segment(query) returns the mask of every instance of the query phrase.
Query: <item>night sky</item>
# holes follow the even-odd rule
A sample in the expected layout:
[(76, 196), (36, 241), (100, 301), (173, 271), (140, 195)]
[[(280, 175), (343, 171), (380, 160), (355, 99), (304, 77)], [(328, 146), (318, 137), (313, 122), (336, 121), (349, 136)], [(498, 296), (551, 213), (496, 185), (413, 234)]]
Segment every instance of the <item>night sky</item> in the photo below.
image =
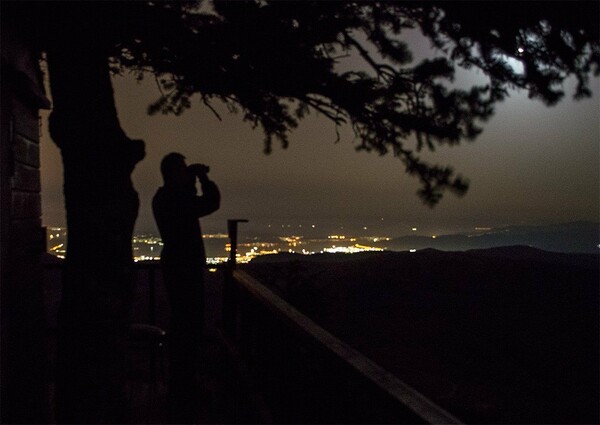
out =
[[(475, 141), (450, 148), (440, 148), (427, 157), (433, 162), (451, 165), (470, 180), (470, 190), (461, 199), (448, 192), (438, 206), (431, 210), (417, 198), (418, 180), (406, 175), (400, 161), (390, 156), (380, 157), (375, 153), (355, 152), (356, 141), (350, 128), (341, 128), (341, 139), (337, 144), (334, 124), (312, 113), (290, 137), (290, 147), (284, 150), (275, 145), (271, 155), (263, 155), (263, 134), (242, 121), (241, 116), (230, 114), (219, 103), (214, 105), (224, 121), (220, 121), (199, 101), (180, 117), (146, 114), (147, 106), (158, 97), (156, 84), (151, 76), (139, 84), (132, 76), (114, 78), (115, 96), (122, 126), (129, 137), (146, 141), (146, 157), (134, 170), (133, 179), (141, 201), (137, 232), (156, 232), (150, 206), (152, 196), (162, 183), (159, 168), (160, 158), (172, 151), (182, 152), (188, 159), (188, 163), (201, 162), (211, 166), (211, 175), (222, 191), (222, 208), (203, 222), (208, 231), (225, 231), (226, 218), (248, 218), (258, 231), (271, 224), (272, 228), (327, 223), (358, 230), (370, 226), (368, 233), (384, 233), (394, 236), (408, 233), (411, 227), (418, 227), (420, 232), (449, 233), (479, 226), (497, 226), (513, 224), (543, 224), (581, 220), (598, 221), (599, 205), (600, 86), (597, 77), (592, 79), (593, 98), (579, 101), (572, 101), (574, 81), (569, 79), (564, 100), (554, 107), (548, 108), (538, 101), (528, 100), (526, 92), (513, 92), (508, 100), (496, 106), (496, 114), (484, 126), (484, 132)], [(59, 150), (48, 137), (47, 111), (42, 117), (42, 174), (43, 224), (49, 226), (65, 224), (62, 190), (62, 168)], [(481, 77), (473, 74), (460, 74), (457, 83), (467, 84)], [(426, 46), (417, 39), (415, 60), (426, 53)]]

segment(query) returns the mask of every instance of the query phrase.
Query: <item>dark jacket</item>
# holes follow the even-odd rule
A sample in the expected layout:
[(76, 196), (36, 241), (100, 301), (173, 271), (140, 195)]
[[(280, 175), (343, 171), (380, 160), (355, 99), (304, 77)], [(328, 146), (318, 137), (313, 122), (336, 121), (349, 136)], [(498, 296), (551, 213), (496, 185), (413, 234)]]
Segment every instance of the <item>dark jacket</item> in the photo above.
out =
[(175, 261), (185, 259), (201, 259), (205, 264), (206, 258), (200, 224), (198, 218), (209, 214), (217, 210), (220, 205), (220, 193), (215, 183), (206, 178), (201, 180), (202, 196), (197, 196), (195, 187), (183, 188), (170, 188), (166, 186), (159, 188), (153, 199), (152, 204), (153, 213), (164, 245), (161, 255), (162, 260)]

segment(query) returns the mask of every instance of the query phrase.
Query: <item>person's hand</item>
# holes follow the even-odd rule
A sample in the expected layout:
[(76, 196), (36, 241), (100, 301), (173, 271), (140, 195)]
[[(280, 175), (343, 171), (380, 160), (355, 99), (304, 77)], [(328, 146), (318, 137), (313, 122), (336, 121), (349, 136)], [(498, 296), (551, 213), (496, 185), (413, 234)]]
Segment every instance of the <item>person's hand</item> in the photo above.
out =
[(192, 164), (188, 166), (188, 170), (194, 175), (198, 177), (200, 177), (204, 176), (210, 171), (209, 167), (203, 164), (200, 164), (196, 163), (198, 164)]

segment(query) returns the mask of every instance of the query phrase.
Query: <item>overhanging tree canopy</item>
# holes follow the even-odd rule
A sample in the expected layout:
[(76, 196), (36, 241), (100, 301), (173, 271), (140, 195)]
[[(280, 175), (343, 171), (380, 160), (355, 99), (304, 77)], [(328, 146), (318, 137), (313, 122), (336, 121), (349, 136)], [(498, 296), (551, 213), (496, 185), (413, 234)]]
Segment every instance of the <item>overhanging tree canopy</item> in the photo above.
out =
[[(494, 103), (504, 99), (511, 87), (527, 90), (530, 96), (551, 105), (563, 98), (562, 83), (570, 75), (578, 79), (575, 97), (589, 96), (588, 74), (599, 74), (598, 2), (313, 2), (243, 1), (190, 1), (128, 2), (68, 3), (41, 3), (47, 33), (58, 33), (70, 25), (95, 34), (96, 40), (102, 40), (113, 71), (133, 70), (141, 77), (146, 73), (155, 74), (164, 94), (148, 111), (179, 114), (192, 105), (194, 95), (208, 106), (211, 99), (219, 98), (265, 132), (267, 152), (275, 139), (287, 146), (289, 133), (312, 107), (338, 124), (351, 123), (361, 142), (360, 148), (399, 156), (407, 171), (422, 180), (421, 198), (433, 206), (446, 188), (462, 194), (468, 185), (449, 168), (427, 164), (418, 156), (421, 149), (473, 139), (481, 132), (480, 124), (492, 115)], [(410, 66), (411, 53), (402, 38), (404, 30), (418, 28), (442, 54), (438, 57)], [(463, 90), (448, 88), (457, 67), (478, 67), (489, 77), (489, 85)], [(336, 71), (337, 58), (350, 52), (361, 56), (372, 72), (361, 70)], [(522, 63), (525, 69), (518, 73), (508, 62), (509, 57)]]

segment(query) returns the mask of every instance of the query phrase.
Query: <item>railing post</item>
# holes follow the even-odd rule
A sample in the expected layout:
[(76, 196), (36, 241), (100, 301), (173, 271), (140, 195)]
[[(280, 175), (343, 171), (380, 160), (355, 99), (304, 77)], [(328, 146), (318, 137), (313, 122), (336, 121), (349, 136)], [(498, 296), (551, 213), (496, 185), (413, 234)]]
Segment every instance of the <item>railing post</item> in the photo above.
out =
[(242, 219), (231, 219), (227, 221), (228, 233), (230, 241), (230, 255), (228, 264), (225, 270), (225, 279), (223, 291), (223, 327), (226, 334), (231, 337), (235, 337), (236, 325), (237, 295), (235, 290), (235, 286), (233, 280), (233, 272), (236, 266), (237, 246), (237, 237), (238, 223), (243, 223), (248, 222), (248, 220)]
[(229, 260), (229, 264), (230, 268), (235, 269), (236, 264), (237, 248), (237, 235), (238, 223), (246, 223), (249, 221), (245, 219), (230, 219), (227, 221), (228, 227), (228, 236), (230, 240), (230, 247), (231, 247)]
[(155, 292), (156, 288), (155, 275), (155, 268), (149, 265), (148, 271), (149, 289), (148, 287), (149, 293), (149, 301), (148, 305), (149, 309), (149, 323), (152, 325), (156, 325), (156, 296)]

